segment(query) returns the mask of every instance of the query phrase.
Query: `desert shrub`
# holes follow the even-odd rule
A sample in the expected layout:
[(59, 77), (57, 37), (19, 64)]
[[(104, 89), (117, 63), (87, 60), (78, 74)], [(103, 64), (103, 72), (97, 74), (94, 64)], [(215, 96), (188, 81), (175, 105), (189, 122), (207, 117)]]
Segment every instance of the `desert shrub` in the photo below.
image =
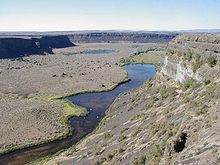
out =
[(182, 84), (182, 88), (184, 91), (190, 88), (194, 88), (193, 89), (199, 86), (199, 83), (195, 80), (191, 78), (189, 79), (188, 79)]
[(158, 165), (160, 161), (162, 156), (163, 156), (166, 145), (166, 141), (164, 140), (158, 144), (156, 144), (150, 148), (149, 153), (148, 151), (147, 155), (145, 159), (145, 163), (146, 161), (148, 165)]
[(208, 108), (210, 108), (206, 105), (202, 105), (202, 106), (197, 108), (196, 115), (199, 115), (197, 116), (205, 114), (208, 112)]
[(178, 124), (170, 123), (166, 129), (166, 134), (167, 136), (166, 137), (167, 139), (173, 136), (178, 132), (179, 126)]
[(175, 52), (175, 51), (169, 48), (167, 48), (167, 54), (169, 54), (173, 55)]
[(154, 134), (161, 130), (165, 127), (164, 123), (160, 121), (156, 122), (154, 122), (150, 127), (150, 129), (152, 133), (153, 134)]
[(195, 55), (194, 61), (192, 67), (193, 72), (195, 73), (202, 65), (204, 63), (201, 57), (201, 55), (197, 55), (199, 54)]
[(133, 137), (136, 137), (142, 130), (141, 126), (140, 128), (139, 126), (138, 129), (134, 130), (134, 132), (132, 134)]
[(105, 133), (104, 134), (104, 139), (110, 139), (113, 135), (112, 136), (111, 132), (107, 132)]
[(95, 155), (100, 155), (102, 153), (100, 153), (102, 149), (101, 147), (96, 147), (95, 150)]
[(166, 143), (169, 138), (177, 134), (179, 128), (179, 124), (170, 123), (166, 128), (164, 125), (164, 123), (160, 122), (159, 122), (156, 127), (160, 128), (160, 129), (164, 134), (162, 135), (165, 135), (162, 139), (161, 141), (156, 144), (155, 144), (149, 149), (147, 154), (146, 157), (145, 161), (147, 164), (148, 165), (158, 165), (164, 153), (165, 147), (166, 147)]
[(128, 130), (130, 129), (127, 127), (124, 128), (120, 131), (123, 133)]
[(122, 133), (121, 132), (118, 138), (119, 143), (120, 142), (126, 139), (127, 137)]
[(188, 49), (189, 50), (185, 53), (184, 54), (184, 60), (191, 61), (193, 57), (193, 53), (192, 50)]
[(133, 61), (135, 60), (131, 57), (126, 57), (128, 58), (121, 58), (119, 62), (121, 64), (127, 64), (135, 62)]
[(219, 93), (220, 89), (220, 84), (212, 83), (206, 87), (206, 90), (204, 94), (205, 94), (205, 98), (208, 99), (219, 99), (220, 97), (220, 91)]
[(146, 156), (142, 156), (140, 157), (135, 157), (132, 162), (133, 165), (145, 165), (146, 160)]
[(171, 116), (171, 114), (170, 109), (167, 109), (163, 111), (163, 115), (167, 118), (170, 118)]
[(113, 157), (114, 157), (117, 152), (116, 150), (112, 152), (107, 154), (107, 158), (109, 162)]
[(207, 58), (207, 62), (210, 67), (214, 67), (217, 63), (217, 57), (215, 56), (210, 56)]
[(207, 79), (209, 80), (205, 80), (204, 83), (206, 85), (210, 84), (211, 82), (211, 80)]
[(100, 165), (107, 161), (107, 158), (106, 157), (102, 157), (102, 158), (96, 161), (95, 164), (96, 165)]
[(161, 85), (160, 92), (161, 100), (163, 100), (169, 97), (174, 97), (178, 95), (177, 91), (176, 93), (176, 88), (174, 87), (167, 87), (163, 85), (162, 87)]
[(220, 42), (220, 40), (219, 39), (215, 39), (213, 43), (215, 44), (219, 44)]
[(127, 149), (121, 148), (120, 148), (118, 152), (118, 153), (122, 153)]

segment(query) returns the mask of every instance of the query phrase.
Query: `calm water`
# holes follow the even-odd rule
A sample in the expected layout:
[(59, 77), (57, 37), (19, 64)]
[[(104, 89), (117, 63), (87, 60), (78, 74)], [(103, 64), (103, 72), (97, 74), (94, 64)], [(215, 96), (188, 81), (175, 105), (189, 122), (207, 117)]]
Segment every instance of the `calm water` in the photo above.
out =
[(111, 54), (115, 51), (111, 50), (90, 50), (88, 51), (83, 51), (79, 53), (81, 54)]
[(114, 100), (119, 94), (128, 90), (136, 88), (142, 85), (144, 81), (150, 78), (155, 75), (156, 71), (154, 65), (140, 64), (135, 64), (131, 65), (127, 65), (123, 67), (127, 72), (130, 79), (131, 80), (118, 86), (111, 91), (103, 92), (98, 92), (79, 94), (70, 97), (66, 97), (73, 103), (81, 106), (86, 107), (90, 114), (85, 117), (74, 117), (70, 119), (70, 122), (72, 130), (72, 135), (66, 139), (54, 141), (49, 143), (16, 151), (0, 156), (0, 164), (3, 165), (5, 164), (10, 165), (21, 165), (41, 157), (56, 153), (60, 150), (68, 148), (73, 145), (83, 137), (94, 130), (102, 118), (104, 116), (105, 112)]

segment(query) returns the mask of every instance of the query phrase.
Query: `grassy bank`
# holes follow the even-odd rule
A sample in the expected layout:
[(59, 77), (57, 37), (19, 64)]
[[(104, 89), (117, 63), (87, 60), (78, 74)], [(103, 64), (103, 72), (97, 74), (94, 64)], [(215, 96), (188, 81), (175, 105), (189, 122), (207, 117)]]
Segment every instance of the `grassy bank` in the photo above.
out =
[(153, 51), (148, 51), (139, 53), (135, 53), (130, 56), (126, 58), (122, 58), (119, 62), (119, 65), (122, 66), (126, 65), (127, 64), (154, 64), (157, 68), (158, 69), (161, 65), (164, 59), (165, 55), (165, 51), (161, 50), (153, 50), (155, 51), (151, 50)]
[[(70, 135), (71, 135), (71, 130), (69, 125), (69, 121), (68, 119), (75, 116), (78, 117), (82, 116), (86, 116), (88, 113), (88, 112), (85, 108), (75, 105), (70, 102), (66, 100), (59, 100), (62, 102), (63, 106), (63, 113), (60, 117), (59, 122), (65, 127), (65, 131), (64, 131), (57, 135), (51, 137), (46, 140), (39, 142), (31, 142), (21, 145), (11, 145), (6, 148), (8, 149), (0, 150), (0, 154), (5, 154), (13, 151), (18, 150), (25, 148), (42, 144), (48, 143), (52, 141), (61, 139), (65, 138)], [(46, 99), (43, 101), (50, 101), (48, 98), (44, 97)], [(42, 97), (41, 100), (43, 99)]]

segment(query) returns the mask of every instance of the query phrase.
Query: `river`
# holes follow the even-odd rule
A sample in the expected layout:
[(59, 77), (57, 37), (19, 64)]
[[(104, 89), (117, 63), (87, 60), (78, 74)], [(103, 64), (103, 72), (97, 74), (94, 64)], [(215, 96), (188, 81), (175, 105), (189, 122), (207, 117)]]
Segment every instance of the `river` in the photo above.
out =
[(66, 98), (75, 104), (85, 107), (89, 112), (88, 116), (82, 117), (74, 117), (70, 119), (70, 122), (72, 131), (72, 135), (64, 139), (60, 140), (56, 140), (48, 143), (27, 148), (14, 151), (10, 153), (6, 154), (0, 156), (0, 165), (22, 165), (29, 162), (45, 156), (51, 155), (63, 149), (67, 149), (94, 130), (104, 116), (106, 111), (108, 108), (119, 94), (124, 92), (138, 87), (142, 85), (144, 81), (154, 76), (156, 72), (156, 69), (154, 65), (144, 64), (130, 64), (122, 67), (127, 71), (130, 81), (123, 83), (119, 85), (111, 91), (99, 92), (84, 93), (71, 96)]

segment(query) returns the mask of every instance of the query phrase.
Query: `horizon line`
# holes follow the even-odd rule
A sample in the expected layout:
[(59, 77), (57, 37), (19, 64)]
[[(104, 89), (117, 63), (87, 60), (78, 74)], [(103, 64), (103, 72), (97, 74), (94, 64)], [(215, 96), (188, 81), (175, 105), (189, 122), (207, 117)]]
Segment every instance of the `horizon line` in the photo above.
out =
[(75, 30), (77, 29), (69, 30), (64, 29), (62, 30), (0, 30), (0, 33), (5, 32), (3, 33), (12, 32), (77, 32), (94, 31), (120, 31), (125, 32), (123, 31), (134, 32), (142, 32), (140, 31), (149, 32), (173, 32), (190, 31), (220, 31), (220, 28), (197, 28), (193, 29), (163, 29), (165, 30), (161, 29), (83, 29)]

